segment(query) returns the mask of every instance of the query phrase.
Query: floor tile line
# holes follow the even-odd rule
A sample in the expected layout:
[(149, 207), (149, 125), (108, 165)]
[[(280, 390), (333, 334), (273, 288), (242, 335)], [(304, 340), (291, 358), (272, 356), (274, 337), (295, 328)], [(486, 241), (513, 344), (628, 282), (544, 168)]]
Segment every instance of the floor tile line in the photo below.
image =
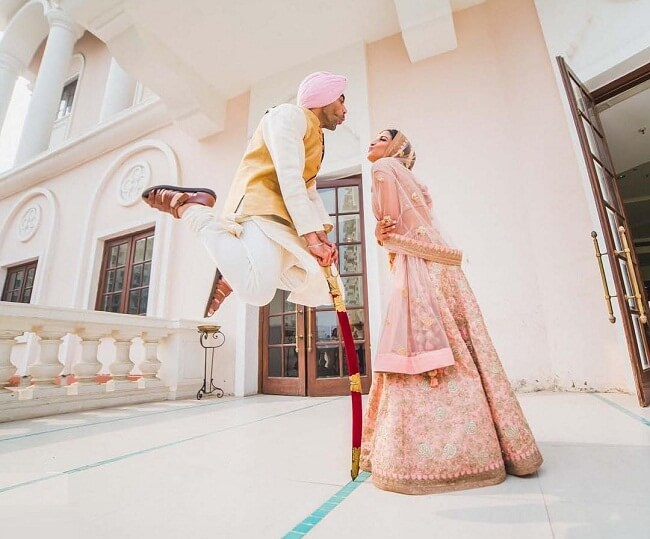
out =
[[(188, 405), (168, 410), (161, 410), (139, 414), (93, 422), (67, 426), (41, 431), (5, 437), (0, 436), (0, 443), (8, 441), (59, 432), (79, 428), (83, 428), (141, 418), (170, 413), (181, 412), (187, 410), (193, 410), (203, 407), (208, 407), (238, 402), (242, 399), (232, 398), (233, 399), (222, 400), (206, 403)], [(86, 411), (88, 412), (112, 409), (114, 407), (109, 407)], [(264, 395), (258, 394), (245, 397), (247, 399), (256, 398)], [(144, 404), (158, 404), (155, 402), (150, 403), (141, 403)], [(0, 424), (0, 431), (3, 425)]]
[(334, 398), (292, 410), (230, 426), (174, 441), (120, 455), (92, 463), (87, 464), (56, 473), (51, 473), (46, 476), (4, 487), (0, 487), (0, 494), (9, 491), (64, 475), (70, 475), (127, 459), (133, 457), (164, 449), (231, 430), (251, 425), (265, 421), (281, 417), (308, 409), (327, 404), (341, 398)]
[(64, 476), (66, 472), (52, 472), (45, 476), (41, 477), (7, 486), (8, 487), (0, 487), (0, 494), (9, 491), (14, 490), (18, 488), (27, 486), (49, 480), (59, 477)]
[(621, 412), (628, 416), (641, 422), (646, 426), (650, 426), (650, 420), (639, 415), (638, 415), (617, 403), (608, 399), (602, 395), (595, 393), (591, 393), (592, 396), (616, 409)]
[(292, 539), (302, 537), (306, 535), (316, 526), (333, 510), (339, 505), (363, 483), (370, 477), (370, 473), (366, 472), (361, 472), (355, 481), (351, 481), (342, 487), (333, 495), (320, 505), (320, 506), (292, 528), (288, 533), (283, 536), (283, 539)]
[(551, 533), (552, 539), (555, 539), (555, 533), (553, 525), (547, 503), (546, 497), (544, 493), (541, 481), (538, 472), (535, 472), (536, 482), (537, 480), (538, 487), (542, 496), (542, 500), (544, 505), (544, 508)]
[[(200, 407), (208, 407), (216, 405), (235, 402), (235, 399), (227, 399), (214, 402), (189, 405), (173, 409), (156, 411), (104, 420), (90, 423), (86, 423), (55, 428), (47, 430), (5, 437), (0, 436), (0, 443), (7, 441), (47, 434), (74, 429), (106, 424), (156, 415), (159, 415), (187, 410), (193, 410)], [(113, 409), (113, 407), (101, 408), (85, 411), (90, 412)], [(3, 425), (12, 424), (9, 421)], [(83, 412), (75, 412), (78, 413), (85, 413)]]

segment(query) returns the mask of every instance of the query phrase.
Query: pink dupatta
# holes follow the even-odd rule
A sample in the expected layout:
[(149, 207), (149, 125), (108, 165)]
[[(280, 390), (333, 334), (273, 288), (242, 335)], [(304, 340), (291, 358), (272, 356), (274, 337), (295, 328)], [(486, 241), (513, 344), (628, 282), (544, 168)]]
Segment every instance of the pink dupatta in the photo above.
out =
[[(382, 244), (392, 255), (392, 292), (377, 352), (373, 361), (374, 371), (410, 374), (429, 373), (433, 378), (436, 370), (454, 364), (454, 360), (439, 312), (435, 286), (430, 277), (429, 266), (432, 262), (451, 265), (461, 265), (462, 253), (449, 247), (442, 237), (431, 214), (431, 198), (425, 186), (420, 184), (407, 166), (415, 160), (409, 144), (410, 155), (391, 147), (386, 152), (397, 157), (385, 157), (378, 160), (372, 166), (372, 199), (374, 216), (379, 220), (389, 217), (396, 221), (396, 231)], [(409, 143), (400, 132), (391, 145)]]

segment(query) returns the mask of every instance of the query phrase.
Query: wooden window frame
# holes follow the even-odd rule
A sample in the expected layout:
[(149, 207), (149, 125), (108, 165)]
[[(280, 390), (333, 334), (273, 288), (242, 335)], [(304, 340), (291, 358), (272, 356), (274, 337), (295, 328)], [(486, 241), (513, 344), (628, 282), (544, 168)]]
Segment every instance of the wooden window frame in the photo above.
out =
[[(363, 183), (360, 175), (354, 175), (343, 179), (333, 180), (319, 180), (318, 189), (335, 189), (347, 187), (357, 187), (359, 195), (359, 211), (339, 211), (339, 198), (337, 193), (335, 201), (336, 231), (337, 236), (335, 240), (338, 246), (340, 255), (341, 247), (351, 247), (358, 246), (362, 252), (361, 272), (345, 273), (341, 272), (342, 277), (360, 277), (362, 281), (363, 307), (349, 306), (348, 311), (358, 310), (363, 311), (364, 321), (363, 337), (354, 339), (356, 344), (364, 343), (369, 347), (370, 341), (368, 327), (369, 312), (368, 299), (367, 264), (367, 253), (365, 248), (365, 230), (363, 200)], [(338, 241), (341, 233), (339, 225), (340, 217), (350, 216), (358, 215), (360, 220), (359, 235), (359, 240), (347, 242)], [(333, 306), (315, 308), (314, 311), (324, 312), (326, 311), (335, 312)], [(344, 347), (342, 341), (340, 351), (342, 368), (347, 366), (343, 360), (343, 353)], [(320, 341), (315, 337), (314, 345)]]
[[(116, 237), (105, 241), (100, 269), (100, 275), (96, 298), (95, 310), (105, 312), (116, 312), (122, 314), (130, 314), (136, 316), (146, 316), (146, 312), (137, 314), (127, 313), (130, 293), (132, 289), (130, 284), (133, 270), (135, 254), (135, 245), (138, 240), (149, 237), (155, 238), (155, 228), (148, 228), (148, 229)], [(125, 262), (125, 271), (119, 311), (105, 311), (102, 307), (103, 299), (106, 294), (104, 291), (108, 271), (107, 266), (111, 248), (115, 245), (125, 243), (127, 240), (129, 243), (127, 255)], [(146, 287), (141, 286), (136, 289), (149, 289), (150, 281)]]
[[(9, 267), (8, 266), (2, 294), (2, 301), (10, 301), (16, 303), (31, 303), (36, 274), (38, 263), (38, 259), (30, 261)], [(8, 286), (10, 281), (11, 275), (19, 272), (24, 271), (24, 277), (20, 288), (19, 289), (19, 300), (14, 301), (7, 299), (7, 294), (9, 293)], [(33, 268), (34, 270), (34, 279), (33, 279), (30, 287), (25, 287), (27, 273)], [(25, 290), (30, 289), (30, 301), (24, 301)]]

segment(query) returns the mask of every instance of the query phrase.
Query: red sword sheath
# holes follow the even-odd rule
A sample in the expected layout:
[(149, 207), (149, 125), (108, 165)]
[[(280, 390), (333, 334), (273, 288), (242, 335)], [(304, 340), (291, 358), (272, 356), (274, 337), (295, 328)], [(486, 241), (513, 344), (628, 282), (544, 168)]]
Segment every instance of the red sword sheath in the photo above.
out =
[(362, 390), (356, 349), (348, 316), (339, 285), (338, 273), (334, 266), (323, 267), (328, 285), (337, 314), (339, 330), (343, 338), (348, 368), (352, 409), (352, 454), (351, 475), (353, 481), (359, 474), (360, 453), (362, 432)]

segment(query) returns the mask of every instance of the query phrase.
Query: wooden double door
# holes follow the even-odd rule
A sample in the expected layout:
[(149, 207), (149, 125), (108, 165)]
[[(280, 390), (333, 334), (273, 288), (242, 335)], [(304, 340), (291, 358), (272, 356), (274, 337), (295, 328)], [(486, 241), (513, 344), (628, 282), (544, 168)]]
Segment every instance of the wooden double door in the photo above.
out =
[[(336, 312), (332, 306), (312, 308), (290, 302), (286, 291), (278, 290), (271, 303), (260, 310), (260, 370), (261, 392), (267, 394), (307, 396), (322, 396), (345, 395), (349, 393), (347, 359), (337, 323)], [(319, 181), (319, 192), (335, 225), (328, 237), (339, 246), (339, 270), (345, 291), (347, 308), (359, 362), (363, 391), (369, 391), (371, 376), (369, 336), (366, 320), (368, 311), (361, 180), (360, 175), (342, 180)]]
[[(585, 160), (596, 204), (602, 231), (602, 238), (596, 232), (592, 233), (600, 268), (609, 320), (614, 324), (620, 319), (626, 335), (629, 354), (636, 385), (638, 399), (641, 406), (650, 406), (650, 343), (649, 306), (635, 241), (628, 214), (617, 180), (617, 175), (599, 113), (599, 105), (631, 88), (650, 80), (650, 64), (643, 67), (601, 88), (589, 91), (562, 58), (557, 59)], [(611, 298), (616, 298), (618, 306), (616, 313)], [(610, 293), (609, 281), (613, 281), (614, 293)]]

